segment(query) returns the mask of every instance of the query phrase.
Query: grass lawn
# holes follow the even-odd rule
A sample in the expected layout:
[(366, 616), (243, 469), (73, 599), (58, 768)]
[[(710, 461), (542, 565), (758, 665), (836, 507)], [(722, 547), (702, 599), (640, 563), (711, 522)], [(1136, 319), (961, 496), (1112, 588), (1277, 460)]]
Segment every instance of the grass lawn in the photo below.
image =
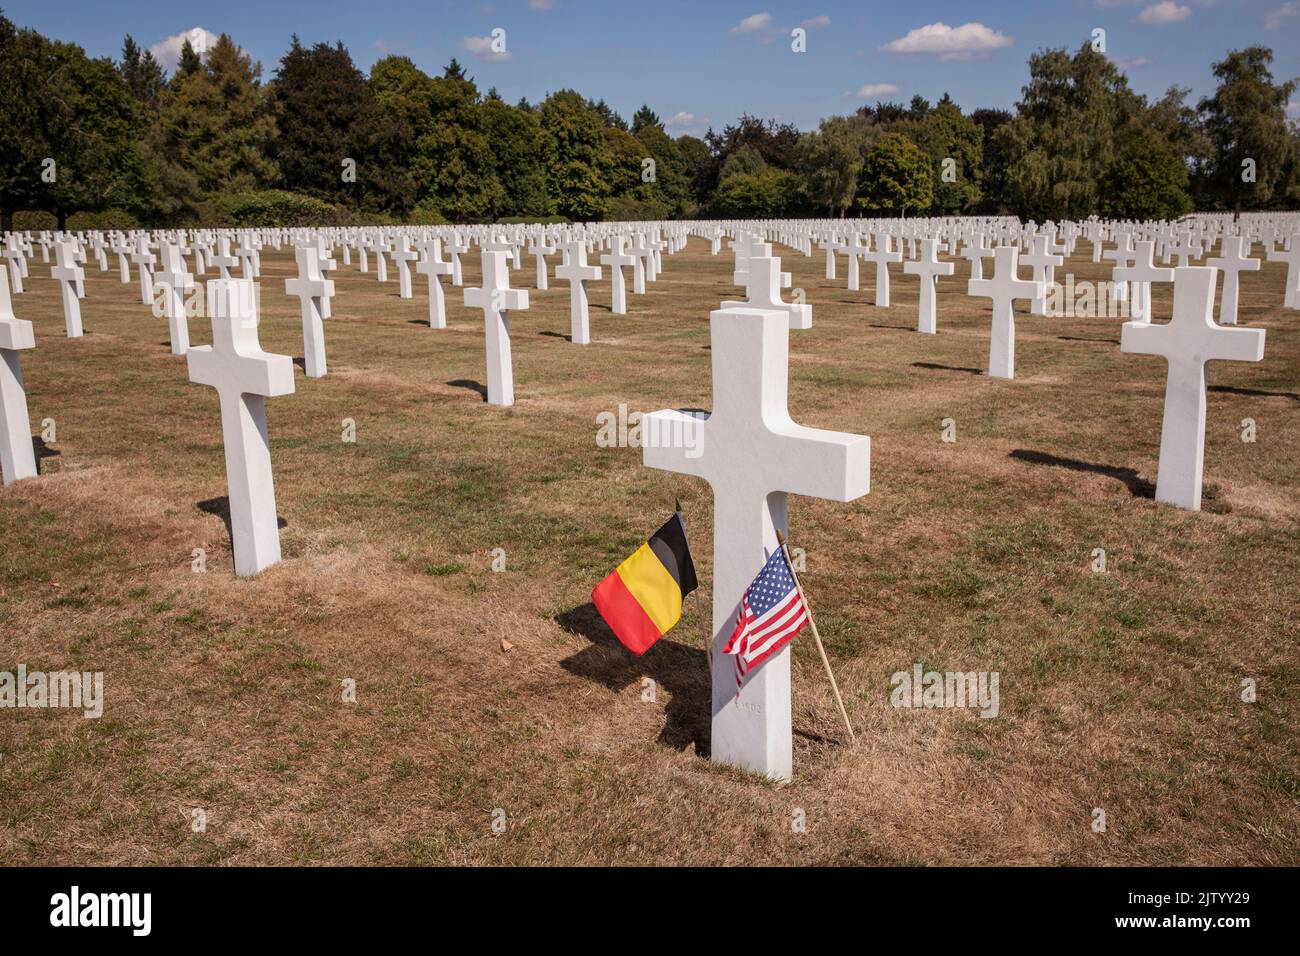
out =
[[(703, 482), (643, 468), (639, 449), (596, 447), (599, 412), (711, 406), (708, 312), (733, 297), (731, 257), (694, 238), (623, 317), (609, 314), (609, 278), (591, 285), (592, 345), (568, 343), (568, 283), (537, 293), (531, 256), (511, 281), (530, 290), (531, 309), (511, 314), (517, 404), (508, 410), (484, 404), (483, 319), (448, 285), (448, 330), (428, 329), (425, 279), (411, 301), (352, 266), (341, 269), (326, 335), (330, 373), (267, 405), (285, 562), (252, 580), (235, 579), (221, 501), (226, 491), (216, 392), (189, 379), (135, 285), (88, 264), (84, 339), (66, 340), (57, 286), (38, 257), (14, 311), (36, 325), (37, 349), (21, 354), (33, 429), (54, 418), (58, 439), (42, 451), (42, 478), (0, 490), (0, 669), (104, 671), (105, 712), (97, 721), (69, 711), (0, 710), (0, 858), (10, 864), (961, 864), (1300, 864), (1300, 470), (1300, 314), (1282, 310), (1283, 266), (1242, 274), (1241, 324), (1269, 330), (1264, 362), (1211, 364), (1203, 513), (1187, 513), (1152, 501), (1166, 373), (1163, 359), (1119, 353), (1119, 320), (1018, 317), (1017, 380), (987, 378), (988, 300), (966, 298), (967, 262), (940, 283), (938, 336), (916, 334), (917, 280), (894, 267), (891, 308), (873, 308), (874, 267), (864, 269), (861, 293), (824, 278), (824, 258), (775, 247), (815, 310), (812, 330), (791, 332), (790, 407), (796, 422), (872, 436), (872, 493), (848, 505), (791, 497), (790, 541), (808, 554), (804, 582), (859, 737), (848, 745), (815, 649), (805, 633), (794, 652), (795, 781), (782, 787), (707, 762), (712, 495)], [(589, 605), (589, 590), (666, 518), (680, 496), (702, 585), (676, 629), (638, 661), (614, 642)], [(1001, 715), (890, 707), (890, 675), (920, 662), (928, 669), (999, 671)], [(269, 351), (302, 354), (298, 300), (282, 294), (293, 256), (264, 252), (261, 344)], [(1106, 278), (1084, 240), (1058, 277)], [(1155, 289), (1156, 317), (1168, 318), (1170, 287)], [(191, 321), (192, 342), (210, 341), (206, 320)], [(193, 549), (207, 551), (207, 574), (191, 572)], [(1093, 549), (1106, 549), (1108, 572), (1092, 573)], [(1241, 701), (1243, 679), (1257, 681), (1258, 701)], [(467, 286), (479, 281), (476, 255), (465, 257)], [(956, 421), (957, 442), (940, 441), (944, 418)], [(1106, 833), (1092, 832), (1093, 808), (1106, 810)], [(1256, 420), (1258, 441), (1240, 440), (1246, 417)], [(658, 682), (656, 700), (642, 700), (642, 677)], [(206, 832), (191, 831), (193, 809), (207, 812)], [(342, 702), (344, 680), (356, 681), (357, 702)], [(505, 550), (507, 571), (492, 571), (493, 549)], [(340, 440), (347, 418), (356, 421), (356, 443)]]

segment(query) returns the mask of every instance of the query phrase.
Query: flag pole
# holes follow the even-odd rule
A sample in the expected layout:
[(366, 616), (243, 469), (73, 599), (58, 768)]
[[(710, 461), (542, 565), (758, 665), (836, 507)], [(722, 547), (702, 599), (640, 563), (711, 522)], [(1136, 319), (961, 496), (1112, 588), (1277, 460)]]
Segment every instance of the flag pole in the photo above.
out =
[(797, 590), (806, 608), (811, 629), (817, 648), (831, 685), (838, 708), (849, 734), (851, 742), (855, 742), (856, 738), (845, 709), (840, 692), (818, 632), (811, 608), (797, 576), (791, 560), (785, 537), (781, 530), (777, 529), (776, 534), (784, 554)]

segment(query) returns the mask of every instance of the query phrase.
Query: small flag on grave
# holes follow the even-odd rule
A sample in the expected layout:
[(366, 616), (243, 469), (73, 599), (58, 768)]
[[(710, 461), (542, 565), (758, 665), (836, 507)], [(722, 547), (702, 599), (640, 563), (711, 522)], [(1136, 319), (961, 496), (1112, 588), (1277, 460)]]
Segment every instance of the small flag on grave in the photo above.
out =
[(639, 657), (680, 620), (683, 598), (698, 586), (681, 514), (679, 510), (636, 551), (593, 589), (592, 602), (621, 643)]
[(723, 649), (723, 653), (735, 655), (737, 689), (741, 686), (747, 673), (757, 667), (787, 644), (809, 621), (808, 610), (782, 547), (773, 553), (745, 593), (738, 613), (736, 626), (730, 639)]

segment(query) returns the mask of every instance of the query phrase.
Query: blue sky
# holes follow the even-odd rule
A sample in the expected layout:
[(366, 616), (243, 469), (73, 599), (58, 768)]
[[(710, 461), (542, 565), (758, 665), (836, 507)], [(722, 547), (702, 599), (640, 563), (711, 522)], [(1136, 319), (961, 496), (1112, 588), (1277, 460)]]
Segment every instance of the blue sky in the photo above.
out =
[[(194, 28), (229, 33), (271, 73), (295, 31), (305, 43), (342, 40), (363, 70), (386, 53), (404, 54), (432, 73), (457, 56), (484, 89), (494, 85), (510, 102), (566, 87), (608, 102), (627, 117), (644, 101), (657, 111), (675, 135), (724, 125), (743, 112), (780, 118), (808, 129), (824, 116), (850, 112), (862, 103), (922, 95), (934, 101), (947, 90), (963, 108), (1012, 106), (1025, 80), (1029, 53), (1050, 46), (1078, 47), (1097, 28), (1105, 29), (1107, 52), (1125, 70), (1134, 89), (1156, 97), (1172, 84), (1191, 87), (1196, 98), (1214, 88), (1209, 64), (1230, 49), (1260, 43), (1273, 47), (1277, 78), (1300, 77), (1300, 0), (988, 0), (980, 4), (965, 2), (706, 2), (702, 0), (492, 0), (480, 3), (415, 0), (228, 0), (207, 6), (164, 0), (73, 2), (53, 0), (0, 0), (8, 17), (49, 35), (81, 44), (90, 54), (116, 56), (128, 31), (143, 46), (176, 51), (179, 35)], [(791, 29), (805, 28), (807, 53), (791, 52)], [(505, 54), (493, 54), (487, 40), (495, 29), (504, 30)]]

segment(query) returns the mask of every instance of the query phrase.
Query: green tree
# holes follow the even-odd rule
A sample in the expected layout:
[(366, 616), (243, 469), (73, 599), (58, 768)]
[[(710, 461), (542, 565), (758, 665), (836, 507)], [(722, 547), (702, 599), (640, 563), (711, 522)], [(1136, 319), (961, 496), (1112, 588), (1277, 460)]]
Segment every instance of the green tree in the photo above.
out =
[(157, 108), (166, 84), (166, 78), (164, 72), (153, 56), (151, 51), (142, 51), (129, 33), (124, 40), (121, 59), (118, 66), (119, 71), (131, 92), (141, 103), (150, 108)]
[(998, 130), (998, 148), (1006, 157), (1008, 199), (1016, 210), (1035, 219), (1083, 218), (1098, 211), (1102, 178), (1114, 160), (1118, 138), (1131, 127), (1143, 109), (1143, 101), (1128, 88), (1126, 79), (1107, 57), (1085, 43), (1072, 58), (1064, 49), (1049, 50), (1030, 56), (1030, 81), (1023, 89), (1016, 120)]
[[(545, 162), (547, 190), (555, 213), (575, 221), (599, 219), (605, 209), (605, 200), (611, 195), (610, 176), (615, 168), (601, 113), (573, 90), (562, 90), (548, 96), (541, 106), (541, 125), (546, 138)], [(620, 169), (627, 164), (618, 163)]]
[(1177, 219), (1191, 210), (1192, 204), (1187, 191), (1189, 175), (1187, 166), (1162, 137), (1151, 131), (1141, 131), (1126, 140), (1104, 177), (1100, 212), (1105, 217), (1127, 219)]
[(880, 138), (866, 153), (859, 181), (857, 204), (864, 210), (910, 213), (917, 214), (929, 209), (933, 201), (933, 181), (930, 157), (901, 133), (888, 133)]
[(482, 105), (484, 131), (491, 145), (495, 161), (495, 174), (503, 189), (503, 203), (494, 216), (544, 217), (549, 214), (550, 202), (547, 194), (545, 170), (542, 164), (544, 141), (540, 118), (532, 111), (508, 105), (491, 92)]
[[(295, 34), (269, 89), (278, 134), (270, 145), (270, 156), (279, 169), (280, 184), (287, 189), (353, 208), (403, 207), (413, 198), (411, 188), (392, 190), (393, 178), (403, 171), (382, 161), (386, 156), (380, 148), (381, 118), (378, 102), (365, 76), (357, 69), (342, 42), (304, 48)], [(345, 170), (345, 159), (353, 162)]]
[[(1210, 192), (1221, 208), (1255, 208), (1269, 204), (1275, 193), (1286, 194), (1286, 184), (1283, 177), (1290, 165), (1295, 142), (1286, 122), (1286, 106), (1297, 82), (1275, 83), (1270, 69), (1273, 53), (1268, 48), (1256, 46), (1230, 53), (1212, 67), (1219, 82), (1214, 95), (1201, 101), (1199, 107), (1213, 151), (1207, 178)], [(1254, 182), (1244, 173), (1252, 163)]]
[(260, 82), (261, 68), (224, 33), (208, 52), (201, 68), (189, 73), (177, 73), (164, 100), (154, 142), (160, 159), (168, 168), (160, 178), (173, 184), (188, 183), (192, 189), (204, 193), (250, 191), (272, 185), (278, 170), (269, 156), (276, 130), (275, 119), (265, 89)]
[(809, 200), (819, 209), (825, 209), (828, 216), (841, 216), (854, 203), (865, 154), (870, 146), (881, 134), (877, 127), (861, 116), (828, 118), (821, 122), (818, 131), (804, 135), (799, 144), (800, 163), (806, 180)]
[(756, 172), (739, 172), (725, 178), (718, 187), (714, 199), (715, 214), (727, 218), (771, 218), (784, 215), (802, 203), (802, 183), (797, 174), (765, 166)]
[(89, 59), (78, 45), (49, 40), (34, 31), (19, 29), (0, 15), (0, 216), (8, 229), (14, 212), (22, 208), (51, 211), (62, 229), (71, 213), (111, 208), (138, 209), (144, 188), (145, 172), (140, 153), (140, 138), (144, 128), (140, 106), (113, 62), (106, 58)]
[(921, 111), (914, 100), (913, 114), (921, 116), (894, 123), (891, 129), (907, 136), (930, 157), (934, 187), (933, 211), (940, 214), (953, 214), (965, 211), (979, 202), (983, 166), (983, 128), (971, 118), (963, 115), (959, 107), (946, 94), (936, 106)]

